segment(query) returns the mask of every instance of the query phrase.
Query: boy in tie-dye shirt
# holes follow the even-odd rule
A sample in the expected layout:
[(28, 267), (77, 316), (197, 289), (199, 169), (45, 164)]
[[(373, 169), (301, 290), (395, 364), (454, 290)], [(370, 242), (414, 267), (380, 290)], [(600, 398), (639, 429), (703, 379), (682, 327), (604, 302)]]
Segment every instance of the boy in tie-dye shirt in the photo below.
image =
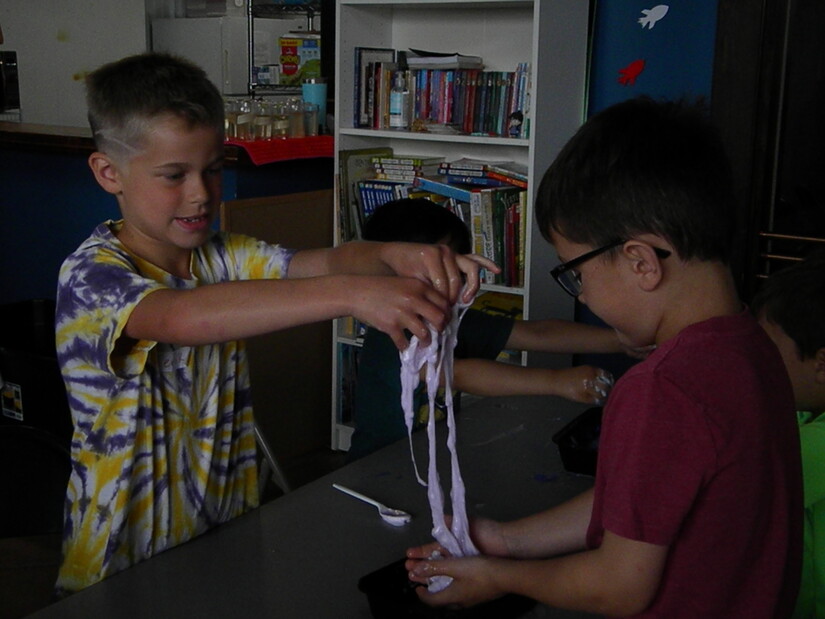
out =
[(63, 264), (59, 277), (57, 305), (57, 348), (75, 425), (72, 443), (73, 467), (67, 491), (63, 562), (56, 585), (60, 594), (76, 591), (148, 557), (187, 540), (258, 505), (252, 409), (244, 337), (350, 314), (388, 333), (400, 348), (406, 345), (405, 329), (427, 340), (427, 323), (443, 328), (466, 280), (468, 298), (477, 292), (479, 266), (498, 270), (482, 258), (458, 256), (446, 248), (426, 245), (356, 242), (319, 250), (292, 251), (239, 235), (213, 231), (220, 200), (223, 153), (223, 101), (202, 70), (173, 56), (148, 53), (106, 65), (88, 76), (89, 116), (97, 148), (88, 161), (100, 186), (116, 197), (123, 219), (103, 223)]

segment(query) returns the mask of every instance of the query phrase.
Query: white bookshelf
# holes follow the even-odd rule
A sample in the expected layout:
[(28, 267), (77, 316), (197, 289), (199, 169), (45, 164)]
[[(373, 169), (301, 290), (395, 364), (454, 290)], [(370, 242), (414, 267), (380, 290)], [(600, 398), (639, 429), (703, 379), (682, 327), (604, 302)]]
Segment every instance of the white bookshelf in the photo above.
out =
[[(587, 43), (589, 3), (583, 0), (457, 0), (445, 1), (339, 0), (336, 4), (336, 50), (335, 117), (336, 171), (339, 150), (388, 146), (396, 153), (445, 156), (449, 160), (465, 157), (494, 160), (507, 158), (528, 166), (530, 201), (532, 205), (541, 176), (558, 152), (583, 121), (586, 89)], [(521, 139), (416, 133), (353, 128), (354, 50), (356, 46), (384, 47), (399, 50), (414, 48), (482, 56), (486, 70), (513, 71), (519, 62), (531, 62), (532, 75), (529, 137)], [(557, 263), (553, 252), (535, 225), (532, 206), (526, 211), (528, 231), (526, 242), (524, 288), (485, 287), (522, 296), (524, 319), (547, 317), (573, 319), (573, 302), (549, 277), (549, 270)], [(338, 419), (341, 373), (338, 362), (340, 346), (359, 346), (352, 338), (338, 337), (339, 330), (336, 324), (333, 357), (333, 401), (331, 441), (333, 449), (348, 449), (353, 428)], [(569, 357), (525, 355), (524, 362), (530, 365), (569, 365)]]

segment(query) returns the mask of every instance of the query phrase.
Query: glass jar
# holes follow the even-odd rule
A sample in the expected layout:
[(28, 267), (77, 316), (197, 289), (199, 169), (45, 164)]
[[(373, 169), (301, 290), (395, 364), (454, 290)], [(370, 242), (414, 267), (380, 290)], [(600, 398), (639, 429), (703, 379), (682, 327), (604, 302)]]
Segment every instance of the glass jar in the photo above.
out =
[(272, 113), (272, 104), (265, 100), (256, 100), (253, 107), (255, 116), (253, 120), (253, 140), (268, 140), (272, 139), (272, 126), (273, 122)]
[(305, 136), (314, 136), (318, 135), (319, 124), (318, 123), (318, 105), (314, 103), (303, 102), (304, 122), (304, 128)]
[(301, 99), (291, 98), (286, 103), (289, 120), (289, 137), (292, 138), (305, 137), (303, 103)]
[(248, 141), (254, 138), (253, 123), (255, 116), (253, 105), (253, 101), (249, 99), (238, 100), (239, 109), (237, 119), (237, 139)]
[(282, 102), (276, 102), (272, 104), (272, 139), (286, 139), (289, 135), (290, 119), (288, 106)]
[(235, 139), (238, 137), (237, 124), (237, 119), (240, 108), (238, 100), (224, 100), (224, 117), (225, 139)]

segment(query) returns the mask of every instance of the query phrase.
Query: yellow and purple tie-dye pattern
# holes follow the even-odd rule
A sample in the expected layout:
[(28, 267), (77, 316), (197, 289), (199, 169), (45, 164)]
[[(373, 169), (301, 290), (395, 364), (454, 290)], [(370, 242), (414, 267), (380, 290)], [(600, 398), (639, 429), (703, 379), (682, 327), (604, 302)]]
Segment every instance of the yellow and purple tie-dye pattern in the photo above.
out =
[(243, 342), (187, 347), (147, 341), (137, 342), (120, 337), (134, 307), (147, 295), (161, 288), (185, 289), (224, 281), (284, 277), (293, 252), (243, 236), (219, 233), (192, 254), (191, 279), (180, 279), (130, 254), (111, 233), (119, 224), (107, 221), (64, 262), (59, 278), (56, 321), (58, 357), (67, 388), (75, 428), (72, 443), (73, 468), (67, 491), (63, 562), (56, 585), (59, 591), (76, 591), (258, 506), (255, 461), (256, 452), (247, 361)]

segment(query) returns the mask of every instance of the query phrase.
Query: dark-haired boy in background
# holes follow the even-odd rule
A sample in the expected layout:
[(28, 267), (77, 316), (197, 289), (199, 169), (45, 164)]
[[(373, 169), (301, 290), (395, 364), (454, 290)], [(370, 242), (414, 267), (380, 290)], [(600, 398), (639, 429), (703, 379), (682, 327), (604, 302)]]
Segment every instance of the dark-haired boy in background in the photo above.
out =
[(794, 619), (825, 617), (825, 252), (821, 251), (798, 264), (781, 269), (764, 282), (751, 304), (751, 309), (779, 349), (792, 383), (798, 411), (804, 485), (805, 520), (804, 525), (804, 548), (800, 591)]
[[(613, 330), (556, 319), (520, 320), (505, 316), (493, 315), (471, 308), (465, 313), (459, 328), (455, 355), (453, 385), (454, 391), (482, 395), (553, 395), (584, 403), (597, 404), (603, 402), (613, 383), (609, 373), (590, 365), (559, 369), (525, 367), (494, 361), (501, 351), (507, 349), (564, 353), (604, 353), (624, 351)], [(359, 360), (355, 402), (355, 428), (349, 452), (349, 459), (355, 459), (406, 436), (407, 431), (401, 406), (400, 362), (397, 349), (384, 334), (371, 328), (367, 331)], [(446, 208), (426, 198), (394, 200), (379, 207), (364, 224), (363, 235), (366, 240), (444, 244), (460, 254), (468, 254), (471, 250), (470, 232), (462, 220)], [(426, 388), (423, 377), (414, 397), (415, 428), (425, 425), (429, 412)], [(443, 398), (437, 398), (439, 419), (445, 412)], [(642, 357), (646, 351), (626, 351)]]

